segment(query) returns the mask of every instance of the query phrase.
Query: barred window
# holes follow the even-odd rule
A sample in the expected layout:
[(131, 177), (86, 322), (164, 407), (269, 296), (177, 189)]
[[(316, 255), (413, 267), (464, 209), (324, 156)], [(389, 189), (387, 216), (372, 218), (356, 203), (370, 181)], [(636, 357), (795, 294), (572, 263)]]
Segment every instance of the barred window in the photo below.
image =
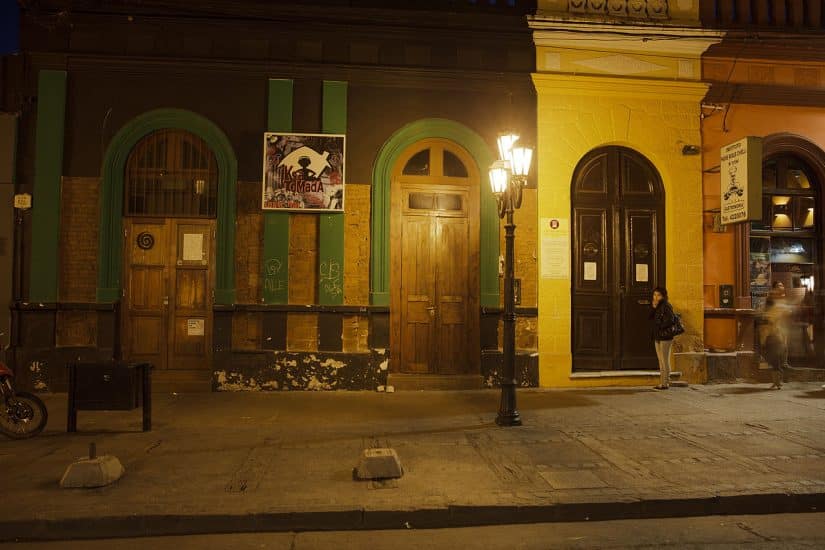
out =
[(125, 177), (125, 214), (129, 216), (194, 217), (207, 218), (216, 217), (218, 172), (215, 156), (202, 138), (182, 130), (174, 129), (161, 129), (148, 134), (134, 147), (127, 161)]

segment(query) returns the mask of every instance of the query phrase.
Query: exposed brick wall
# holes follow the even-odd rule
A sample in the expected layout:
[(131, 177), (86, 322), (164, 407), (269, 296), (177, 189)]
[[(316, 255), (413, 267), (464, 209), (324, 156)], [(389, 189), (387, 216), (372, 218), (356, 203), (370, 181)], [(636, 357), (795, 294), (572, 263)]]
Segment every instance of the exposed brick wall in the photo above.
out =
[(62, 182), (61, 229), (59, 250), (60, 256), (59, 299), (65, 302), (94, 302), (96, 298), (97, 271), (99, 178), (75, 178), (63, 177)]
[(318, 297), (318, 214), (291, 214), (290, 219), (289, 262), (289, 304), (317, 304)]
[(345, 249), (344, 258), (344, 303), (348, 305), (369, 305), (370, 244), (371, 186), (350, 184), (346, 187), (346, 200), (344, 245)]
[(353, 315), (348, 315), (343, 317), (342, 341), (343, 351), (352, 353), (369, 351), (368, 339), (369, 335), (369, 320), (367, 316)]
[(318, 313), (289, 313), (287, 319), (287, 351), (317, 351), (318, 347)]
[[(521, 279), (521, 285), (522, 294), (520, 307), (537, 307), (537, 230), (538, 226), (537, 209), (537, 189), (524, 189), (522, 207), (514, 212), (515, 233), (515, 261), (514, 270), (515, 278)], [(500, 243), (500, 253), (503, 257), (505, 251), (504, 232), (504, 220), (501, 220), (499, 233)], [(500, 294), (503, 303), (503, 278), (499, 278)]]
[(256, 303), (261, 301), (261, 293), (260, 274), (262, 269), (261, 264), (261, 252), (263, 248), (263, 216), (260, 208), (261, 194), (261, 182), (238, 182), (237, 189), (237, 213), (235, 259), (235, 271), (236, 299), (238, 303)]

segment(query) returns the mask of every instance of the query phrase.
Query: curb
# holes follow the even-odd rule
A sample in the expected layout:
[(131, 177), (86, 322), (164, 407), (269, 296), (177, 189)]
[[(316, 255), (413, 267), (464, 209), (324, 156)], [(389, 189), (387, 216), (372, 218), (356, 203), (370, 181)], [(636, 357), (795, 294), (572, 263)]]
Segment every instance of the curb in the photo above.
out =
[(576, 503), (528, 506), (450, 506), (442, 508), (403, 510), (373, 510), (357, 509), (336, 511), (185, 515), (181, 514), (118, 516), (87, 518), (0, 521), (0, 542), (119, 538), (263, 532), (285, 532), (351, 530), (426, 529), (488, 526), (492, 525), (712, 516), (717, 515), (748, 515), (815, 512), (825, 510), (825, 493), (765, 493), (756, 494), (677, 499), (637, 500), (591, 503)]

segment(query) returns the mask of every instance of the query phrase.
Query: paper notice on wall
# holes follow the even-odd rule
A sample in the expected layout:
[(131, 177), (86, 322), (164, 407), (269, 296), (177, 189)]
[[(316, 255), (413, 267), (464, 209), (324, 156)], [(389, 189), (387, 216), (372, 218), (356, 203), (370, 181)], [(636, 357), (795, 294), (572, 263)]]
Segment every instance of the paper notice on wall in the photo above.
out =
[(183, 236), (183, 252), (182, 256), (184, 261), (201, 261), (203, 258), (203, 234), (199, 233), (185, 233)]
[(541, 251), (541, 277), (548, 279), (569, 279), (570, 270), (569, 265), (570, 249), (569, 240), (569, 220), (565, 218), (540, 218)]
[(205, 324), (204, 319), (187, 319), (187, 336), (204, 336), (205, 332)]
[(597, 262), (584, 262), (583, 276), (585, 281), (597, 281)]
[(635, 276), (635, 282), (648, 282), (649, 278), (648, 265), (646, 264), (640, 264), (636, 263), (635, 266), (636, 275)]

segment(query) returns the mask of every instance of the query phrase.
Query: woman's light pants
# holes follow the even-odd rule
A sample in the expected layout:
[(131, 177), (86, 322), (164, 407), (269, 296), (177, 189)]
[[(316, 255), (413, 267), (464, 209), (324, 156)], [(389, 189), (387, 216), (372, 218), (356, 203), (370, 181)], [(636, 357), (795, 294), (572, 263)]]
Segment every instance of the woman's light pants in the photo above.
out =
[(655, 348), (659, 364), (660, 372), (660, 386), (669, 387), (670, 383), (670, 373), (671, 369), (670, 360), (673, 340), (662, 340), (660, 341), (655, 341)]

